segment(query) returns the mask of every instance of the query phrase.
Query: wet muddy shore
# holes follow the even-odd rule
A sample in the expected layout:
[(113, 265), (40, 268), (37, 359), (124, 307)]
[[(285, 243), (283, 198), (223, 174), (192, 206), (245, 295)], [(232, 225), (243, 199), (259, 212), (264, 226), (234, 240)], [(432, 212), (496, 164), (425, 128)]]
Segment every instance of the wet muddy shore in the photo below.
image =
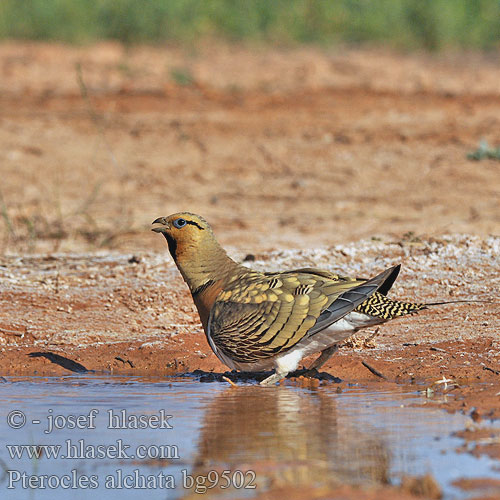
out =
[[(161, 253), (11, 256), (0, 258), (2, 289), (0, 296), (0, 375), (61, 375), (79, 373), (170, 376), (198, 371), (223, 374), (226, 370), (209, 348), (186, 287), (166, 251)], [(273, 270), (313, 265), (353, 275), (368, 276), (390, 265), (402, 262), (402, 272), (391, 292), (391, 296), (424, 302), (471, 299), (490, 301), (452, 304), (431, 307), (414, 316), (403, 318), (359, 334), (348, 340), (324, 368), (325, 376), (319, 376), (319, 384), (393, 384), (414, 385), (416, 390), (428, 391), (428, 404), (466, 413), (474, 412), (480, 418), (500, 418), (499, 390), (500, 374), (498, 335), (500, 323), (498, 252), (500, 239), (449, 235), (413, 241), (367, 241), (308, 251), (275, 251), (260, 254), (246, 264), (256, 269)], [(236, 248), (231, 255), (242, 260), (246, 258)], [(237, 383), (238, 375), (229, 374)]]

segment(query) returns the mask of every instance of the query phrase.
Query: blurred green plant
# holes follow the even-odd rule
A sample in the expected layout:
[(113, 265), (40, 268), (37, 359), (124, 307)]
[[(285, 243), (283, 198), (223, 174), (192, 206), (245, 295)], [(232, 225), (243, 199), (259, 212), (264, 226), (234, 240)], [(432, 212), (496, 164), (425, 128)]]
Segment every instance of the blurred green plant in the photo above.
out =
[(476, 150), (471, 152), (467, 154), (467, 159), (475, 161), (480, 161), (484, 159), (489, 159), (500, 160), (500, 146), (495, 148), (490, 147), (487, 141), (483, 139), (480, 142), (479, 146)]
[(497, 46), (500, 39), (500, 0), (244, 0), (0, 0), (0, 38), (57, 40), (79, 43), (102, 39), (115, 39), (127, 43), (174, 41), (188, 42), (205, 37), (218, 37), (233, 40), (253, 40), (284, 43), (334, 43), (338, 42), (387, 44), (399, 48), (423, 48), (429, 50), (437, 50), (450, 47), (487, 49)]
[(172, 79), (177, 85), (183, 86), (187, 86), (194, 85), (195, 81), (194, 77), (189, 69), (181, 67), (177, 67), (170, 70), (170, 75)]

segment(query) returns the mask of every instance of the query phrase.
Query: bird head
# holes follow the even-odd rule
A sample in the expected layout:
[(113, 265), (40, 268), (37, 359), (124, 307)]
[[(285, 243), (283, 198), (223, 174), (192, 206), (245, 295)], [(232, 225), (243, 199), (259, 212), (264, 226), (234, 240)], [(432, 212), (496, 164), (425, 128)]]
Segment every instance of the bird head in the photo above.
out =
[(215, 239), (209, 224), (200, 216), (187, 212), (180, 212), (164, 217), (160, 217), (153, 221), (153, 226), (152, 231), (163, 234), (168, 243), (171, 256), (176, 260), (188, 251), (199, 251), (205, 246), (214, 244)]
[(207, 281), (219, 279), (227, 273), (236, 263), (228, 257), (226, 253), (218, 243), (208, 223), (200, 216), (187, 212), (181, 212), (165, 217), (160, 217), (154, 221), (152, 231), (163, 234), (167, 241), (171, 255), (184, 278), (192, 290), (196, 289)]

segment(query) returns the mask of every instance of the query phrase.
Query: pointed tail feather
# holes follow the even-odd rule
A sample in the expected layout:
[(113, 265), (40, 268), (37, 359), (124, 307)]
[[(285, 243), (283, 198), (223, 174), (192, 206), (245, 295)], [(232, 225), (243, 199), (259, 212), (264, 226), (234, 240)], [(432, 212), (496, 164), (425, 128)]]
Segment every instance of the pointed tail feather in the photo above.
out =
[(490, 300), (470, 299), (456, 299), (458, 300), (442, 301), (425, 303), (424, 305), (427, 306), (432, 306), (448, 304), (461, 303), (488, 303), (493, 304), (497, 302), (495, 302)]

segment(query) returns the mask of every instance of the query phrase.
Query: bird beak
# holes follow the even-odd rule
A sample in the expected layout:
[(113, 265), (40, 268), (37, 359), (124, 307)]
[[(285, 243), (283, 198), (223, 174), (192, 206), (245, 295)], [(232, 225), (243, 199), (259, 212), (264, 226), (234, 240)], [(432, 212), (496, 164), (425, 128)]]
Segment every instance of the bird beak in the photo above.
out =
[(154, 232), (161, 233), (170, 228), (169, 224), (168, 223), (165, 218), (166, 217), (162, 217), (155, 219), (152, 224), (153, 224), (152, 231)]

